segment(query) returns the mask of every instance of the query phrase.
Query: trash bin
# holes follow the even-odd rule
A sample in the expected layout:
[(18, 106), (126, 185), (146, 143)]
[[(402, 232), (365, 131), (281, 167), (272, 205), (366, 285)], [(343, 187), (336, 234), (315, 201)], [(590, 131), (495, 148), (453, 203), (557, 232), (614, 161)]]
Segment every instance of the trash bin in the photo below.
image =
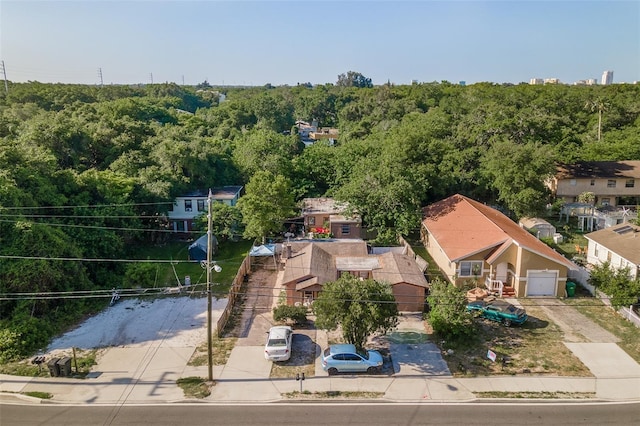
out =
[(570, 281), (569, 280), (566, 284), (566, 288), (567, 296), (569, 297), (573, 297), (575, 296), (576, 284)]
[(69, 357), (65, 357), (58, 360), (57, 364), (59, 367), (60, 376), (64, 377), (71, 376), (71, 358)]
[(60, 376), (60, 369), (58, 363), (59, 359), (61, 358), (53, 358), (47, 362), (47, 365), (49, 369), (51, 377), (56, 377)]

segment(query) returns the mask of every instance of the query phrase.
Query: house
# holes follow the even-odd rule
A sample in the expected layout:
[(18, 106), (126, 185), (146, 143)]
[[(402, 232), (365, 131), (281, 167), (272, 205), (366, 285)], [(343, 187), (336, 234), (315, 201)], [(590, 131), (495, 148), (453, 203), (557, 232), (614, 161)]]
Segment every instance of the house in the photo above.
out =
[(624, 223), (590, 233), (585, 235), (588, 241), (587, 250), (587, 263), (594, 265), (599, 265), (605, 262), (609, 262), (610, 266), (616, 269), (629, 268), (630, 277), (633, 279), (640, 277), (640, 226), (629, 223)]
[(519, 220), (519, 225), (531, 233), (539, 238), (553, 238), (556, 233), (556, 228), (544, 219), (538, 218), (530, 218), (526, 217)]
[(595, 194), (594, 205), (599, 206), (635, 206), (640, 204), (640, 161), (610, 161), (606, 162), (580, 162), (570, 165), (558, 165), (556, 175), (547, 182), (548, 188), (559, 198), (568, 203), (577, 202), (580, 194), (589, 192)]
[(309, 138), (315, 142), (322, 140), (326, 140), (329, 145), (332, 146), (336, 143), (339, 133), (339, 129), (331, 128), (324, 127), (319, 129), (318, 129), (309, 133)]
[(325, 283), (337, 280), (342, 274), (349, 274), (366, 279), (373, 279), (390, 283), (400, 311), (423, 312), (427, 286), (428, 284), (425, 277), (413, 258), (407, 255), (391, 251), (380, 255), (370, 255), (365, 241), (337, 241), (299, 241), (288, 243), (283, 252), (284, 271), (281, 275), (282, 279), (280, 286), (285, 289), (287, 304), (310, 303), (317, 297)]
[[(178, 197), (177, 196), (171, 209), (168, 213), (168, 217), (171, 224), (171, 229), (175, 232), (189, 232), (194, 231), (194, 219), (199, 215), (207, 211), (207, 203), (209, 191), (199, 190)], [(230, 206), (235, 206), (243, 190), (243, 186), (225, 186), (211, 189), (212, 198), (213, 202), (219, 202), (224, 203)]]
[(318, 228), (328, 229), (330, 234), (335, 238), (362, 238), (361, 220), (359, 216), (349, 216), (344, 214), (348, 206), (331, 198), (304, 198), (302, 204), (302, 214), (305, 232), (308, 233)]
[(422, 234), (423, 242), (428, 252), (450, 282), (457, 286), (461, 286), (468, 281), (474, 281), (504, 295), (513, 295), (517, 297), (532, 296), (563, 296), (569, 268), (578, 270), (578, 266), (555, 251), (497, 210), (461, 195), (457, 194), (426, 207), (423, 211)]

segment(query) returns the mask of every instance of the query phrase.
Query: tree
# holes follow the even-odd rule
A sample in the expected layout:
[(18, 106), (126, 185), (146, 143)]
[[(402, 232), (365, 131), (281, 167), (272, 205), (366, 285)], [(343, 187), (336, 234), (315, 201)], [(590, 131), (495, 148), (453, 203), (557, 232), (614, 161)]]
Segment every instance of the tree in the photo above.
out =
[(278, 232), (282, 227), (283, 221), (295, 214), (294, 210), (295, 204), (290, 182), (283, 175), (275, 175), (269, 171), (257, 171), (246, 186), (246, 195), (240, 198), (237, 205), (243, 216), (243, 222), (245, 226), (244, 237), (249, 238), (260, 238), (264, 241), (265, 236)]
[(372, 80), (366, 77), (358, 72), (350, 71), (345, 74), (340, 74), (338, 77), (337, 86), (347, 87), (368, 88), (373, 88)]
[(316, 316), (316, 326), (321, 329), (328, 330), (334, 330), (341, 326), (344, 340), (359, 348), (363, 348), (369, 336), (374, 333), (384, 334), (397, 325), (398, 321), (398, 311), (391, 285), (385, 282), (380, 282), (370, 279), (362, 280), (350, 274), (345, 274), (337, 280), (324, 284), (322, 292), (314, 302), (313, 309)]
[(464, 292), (455, 286), (441, 280), (437, 279), (430, 283), (430, 295), (426, 298), (430, 308), (429, 315), (429, 322), (438, 335), (448, 340), (455, 340), (469, 336), (473, 333), (473, 329), (470, 315), (466, 310), (467, 301)]
[(598, 112), (597, 140), (600, 141), (601, 139), (602, 122), (602, 118), (603, 112), (608, 109), (609, 104), (599, 97), (598, 99), (585, 102), (585, 108), (589, 109), (592, 112)]
[[(230, 206), (224, 203), (217, 202), (212, 204), (211, 212), (212, 218), (212, 233), (221, 241), (229, 240), (235, 236), (238, 232), (238, 227), (242, 220), (242, 215), (239, 209), (235, 206)], [(198, 221), (201, 229), (207, 229), (208, 223), (207, 213), (204, 213), (199, 216)]]
[(640, 279), (631, 279), (629, 276), (629, 268), (616, 269), (612, 268), (609, 262), (605, 262), (599, 265), (596, 265), (592, 268), (588, 282), (602, 292), (609, 296), (611, 304), (617, 309), (623, 306), (628, 306), (638, 301), (640, 297)]

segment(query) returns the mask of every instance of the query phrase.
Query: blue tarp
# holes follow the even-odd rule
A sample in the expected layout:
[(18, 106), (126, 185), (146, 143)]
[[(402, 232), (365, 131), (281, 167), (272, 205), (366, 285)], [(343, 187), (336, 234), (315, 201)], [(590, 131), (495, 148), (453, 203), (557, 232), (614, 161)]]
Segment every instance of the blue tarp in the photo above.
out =
[(252, 247), (250, 251), (250, 256), (256, 257), (259, 256), (270, 256), (274, 255), (275, 251), (275, 244), (264, 244), (266, 245), (254, 246)]
[[(207, 233), (199, 238), (193, 243), (188, 247), (189, 256), (190, 260), (198, 261), (202, 261), (207, 259)], [(217, 252), (217, 240), (215, 236), (212, 236), (212, 254)]]

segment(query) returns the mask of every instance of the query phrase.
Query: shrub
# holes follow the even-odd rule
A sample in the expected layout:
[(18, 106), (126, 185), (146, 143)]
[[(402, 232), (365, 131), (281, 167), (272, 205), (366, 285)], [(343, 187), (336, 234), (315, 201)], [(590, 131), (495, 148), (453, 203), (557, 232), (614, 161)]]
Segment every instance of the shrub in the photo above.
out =
[(273, 309), (273, 315), (275, 321), (291, 321), (296, 324), (301, 324), (307, 322), (307, 309), (305, 306), (301, 306), (279, 305)]

